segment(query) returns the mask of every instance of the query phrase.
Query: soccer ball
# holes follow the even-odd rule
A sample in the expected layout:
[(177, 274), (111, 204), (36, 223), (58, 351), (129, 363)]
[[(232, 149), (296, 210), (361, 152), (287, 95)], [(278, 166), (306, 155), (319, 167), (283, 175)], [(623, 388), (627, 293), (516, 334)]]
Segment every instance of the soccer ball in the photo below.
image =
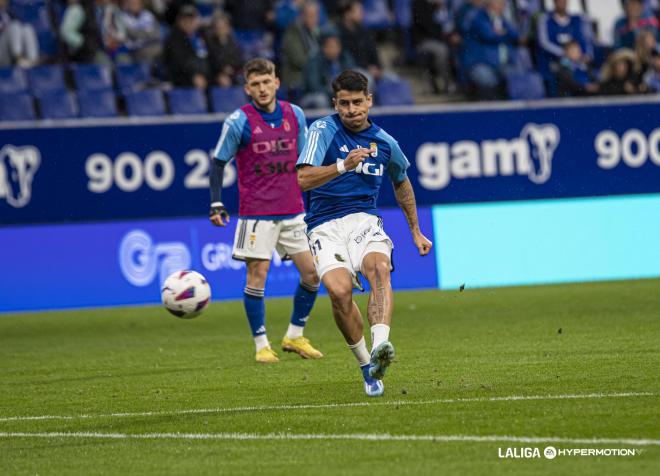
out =
[(174, 272), (165, 280), (161, 293), (162, 301), (165, 307), (169, 312), (177, 317), (185, 319), (190, 319), (198, 316), (210, 304), (211, 292), (210, 287), (207, 281), (200, 273), (188, 270)]

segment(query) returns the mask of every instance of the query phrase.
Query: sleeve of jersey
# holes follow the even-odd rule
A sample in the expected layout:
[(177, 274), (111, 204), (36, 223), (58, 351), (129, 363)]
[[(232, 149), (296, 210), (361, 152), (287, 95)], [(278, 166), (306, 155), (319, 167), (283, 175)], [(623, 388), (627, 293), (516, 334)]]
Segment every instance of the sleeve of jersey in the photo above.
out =
[(296, 165), (297, 167), (305, 165), (318, 166), (322, 165), (327, 152), (335, 132), (333, 128), (327, 127), (326, 121), (316, 121), (310, 128), (303, 148), (300, 154)]
[(407, 177), (406, 170), (409, 168), (410, 164), (407, 158), (396, 141), (390, 138), (389, 142), (391, 149), (391, 153), (390, 160), (387, 167), (387, 172), (392, 182), (398, 184), (404, 181)]
[(228, 162), (233, 159), (240, 146), (244, 128), (247, 122), (247, 118), (242, 111), (237, 110), (228, 117), (225, 121), (222, 128), (221, 134), (213, 153), (214, 158), (224, 162)]
[(299, 107), (293, 104), (292, 107), (296, 116), (298, 123), (297, 153), (300, 154), (305, 144), (308, 132), (307, 124), (305, 116), (303, 110)]

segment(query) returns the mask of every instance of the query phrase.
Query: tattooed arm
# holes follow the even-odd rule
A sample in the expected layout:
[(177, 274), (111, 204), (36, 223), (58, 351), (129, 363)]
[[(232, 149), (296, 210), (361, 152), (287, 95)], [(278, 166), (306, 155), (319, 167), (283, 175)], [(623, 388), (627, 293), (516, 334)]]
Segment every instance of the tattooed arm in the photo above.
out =
[(396, 199), (406, 218), (415, 244), (418, 249), (421, 256), (428, 255), (432, 246), (432, 242), (425, 237), (421, 232), (419, 226), (415, 198), (413, 189), (409, 179), (406, 177), (403, 181), (393, 184)]

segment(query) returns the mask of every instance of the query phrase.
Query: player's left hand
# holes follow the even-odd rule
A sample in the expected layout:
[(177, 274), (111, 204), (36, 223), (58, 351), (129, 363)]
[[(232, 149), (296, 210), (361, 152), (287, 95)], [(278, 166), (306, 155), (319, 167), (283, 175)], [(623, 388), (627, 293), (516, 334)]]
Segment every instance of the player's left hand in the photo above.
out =
[(413, 234), (413, 240), (415, 245), (418, 249), (420, 256), (424, 256), (430, 253), (433, 243), (429, 240), (420, 232)]

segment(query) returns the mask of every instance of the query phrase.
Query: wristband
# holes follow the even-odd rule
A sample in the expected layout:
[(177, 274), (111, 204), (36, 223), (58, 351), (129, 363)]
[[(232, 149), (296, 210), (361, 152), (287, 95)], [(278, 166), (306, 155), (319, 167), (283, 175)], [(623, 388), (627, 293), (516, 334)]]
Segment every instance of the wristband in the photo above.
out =
[(345, 173), (346, 171), (345, 165), (343, 160), (337, 160), (336, 164), (337, 168), (337, 172), (341, 175)]

